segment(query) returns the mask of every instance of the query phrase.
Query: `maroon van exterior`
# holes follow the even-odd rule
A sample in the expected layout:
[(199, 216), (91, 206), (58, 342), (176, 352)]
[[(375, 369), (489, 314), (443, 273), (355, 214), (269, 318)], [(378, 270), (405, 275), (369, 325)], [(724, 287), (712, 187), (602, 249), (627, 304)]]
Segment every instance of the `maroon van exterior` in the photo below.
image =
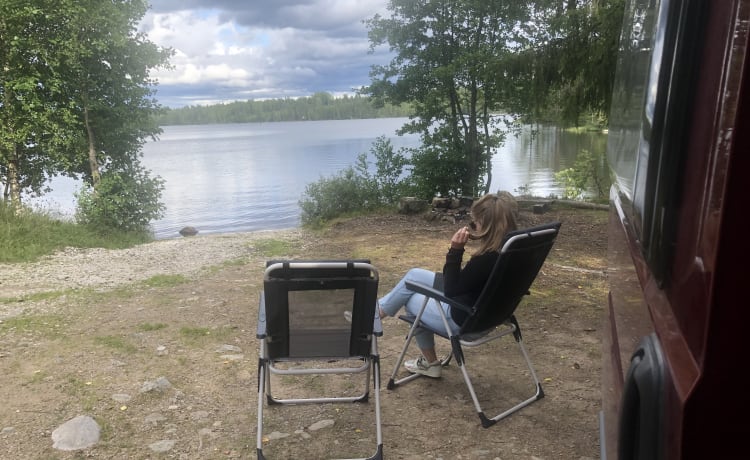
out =
[(610, 289), (603, 332), (602, 400), (600, 423), (601, 457), (608, 459), (750, 459), (750, 392), (745, 368), (750, 362), (750, 226), (746, 227), (750, 189), (750, 98), (748, 48), (750, 24), (750, 0), (626, 0), (607, 151), (613, 174), (608, 248)]

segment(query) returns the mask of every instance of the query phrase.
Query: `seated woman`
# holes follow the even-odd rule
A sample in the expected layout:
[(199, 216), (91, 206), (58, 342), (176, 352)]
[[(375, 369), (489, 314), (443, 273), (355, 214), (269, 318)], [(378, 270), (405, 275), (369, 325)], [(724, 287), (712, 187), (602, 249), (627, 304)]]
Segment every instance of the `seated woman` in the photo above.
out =
[[(508, 192), (500, 192), (496, 194), (488, 194), (473, 203), (470, 212), (471, 221), (469, 225), (461, 228), (452, 236), (443, 269), (443, 291), (446, 296), (468, 306), (473, 305), (479, 296), (495, 264), (506, 233), (516, 229), (515, 201)], [(406, 280), (432, 286), (436, 276), (434, 272), (419, 268), (412, 268), (393, 289), (379, 300), (379, 313), (381, 319), (387, 316), (394, 316), (403, 306), (408, 313), (416, 316), (424, 303), (425, 297), (407, 288)], [(442, 367), (435, 351), (434, 334), (424, 329), (418, 329), (415, 337), (422, 356), (417, 359), (407, 360), (404, 364), (408, 371), (435, 378), (440, 378)], [(453, 333), (457, 333), (468, 314), (434, 299), (430, 299), (421, 318), (421, 322), (435, 329), (444, 327), (438, 308), (443, 310)], [(462, 269), (462, 262), (465, 246), (470, 238), (478, 244), (476, 250)]]

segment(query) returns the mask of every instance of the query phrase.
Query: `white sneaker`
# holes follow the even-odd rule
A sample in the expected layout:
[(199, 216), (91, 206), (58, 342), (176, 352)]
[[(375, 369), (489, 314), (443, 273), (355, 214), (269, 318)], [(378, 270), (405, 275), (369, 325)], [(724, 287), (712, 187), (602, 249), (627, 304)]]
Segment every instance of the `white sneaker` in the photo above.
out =
[(431, 363), (427, 361), (427, 359), (423, 357), (419, 357), (418, 359), (408, 360), (404, 362), (404, 366), (409, 372), (422, 375), (433, 378), (440, 378), (441, 376), (442, 366), (439, 360), (437, 360)]

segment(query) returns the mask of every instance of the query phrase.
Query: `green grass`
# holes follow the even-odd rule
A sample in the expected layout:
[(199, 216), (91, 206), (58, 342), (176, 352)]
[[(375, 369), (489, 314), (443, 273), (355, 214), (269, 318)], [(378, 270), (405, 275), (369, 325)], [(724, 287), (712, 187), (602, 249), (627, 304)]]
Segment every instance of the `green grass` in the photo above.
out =
[(184, 337), (188, 339), (194, 340), (205, 337), (210, 335), (211, 333), (210, 329), (203, 327), (182, 327), (180, 330), (180, 334)]
[(150, 235), (143, 234), (101, 230), (77, 224), (71, 221), (57, 219), (42, 211), (32, 211), (25, 209), (18, 213), (13, 212), (7, 204), (0, 200), (0, 263), (9, 263), (33, 261), (66, 247), (83, 247), (123, 248), (129, 247), (152, 240)]
[(143, 283), (149, 287), (171, 287), (186, 283), (189, 281), (185, 276), (181, 275), (155, 275), (143, 281)]
[(156, 324), (148, 323), (143, 323), (138, 325), (138, 330), (144, 332), (148, 332), (155, 331), (163, 329), (167, 327), (167, 325), (162, 323), (154, 323)]
[(84, 290), (66, 289), (65, 290), (55, 291), (48, 291), (29, 294), (18, 297), (4, 298), (0, 298), (0, 304), (4, 304), (20, 302), (34, 302), (48, 300), (53, 300), (67, 295), (71, 295), (77, 292), (81, 292)]
[(235, 328), (229, 327), (210, 328), (204, 327), (190, 327), (187, 326), (180, 328), (179, 332), (181, 336), (187, 343), (198, 344), (208, 340), (218, 341), (226, 339), (231, 333), (235, 331)]
[(291, 242), (275, 239), (264, 239), (256, 241), (254, 245), (255, 249), (261, 253), (266, 257), (273, 258), (291, 253), (294, 247)]
[(129, 354), (137, 352), (137, 347), (130, 343), (123, 338), (118, 336), (107, 335), (109, 336), (98, 336), (94, 337), (94, 341), (96, 344), (105, 346), (114, 350)]
[(37, 315), (35, 316), (18, 316), (5, 319), (0, 322), (0, 334), (4, 334), (12, 332), (27, 334), (38, 334), (50, 338), (54, 338), (60, 335), (64, 328), (63, 317), (55, 315)]

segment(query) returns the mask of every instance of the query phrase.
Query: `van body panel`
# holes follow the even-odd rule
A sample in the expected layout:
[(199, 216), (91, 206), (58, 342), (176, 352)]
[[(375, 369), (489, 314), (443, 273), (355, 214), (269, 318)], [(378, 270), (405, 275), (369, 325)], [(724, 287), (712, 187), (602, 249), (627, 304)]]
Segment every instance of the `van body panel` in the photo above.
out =
[(608, 154), (615, 178), (610, 195), (609, 245), (608, 249), (610, 290), (603, 329), (602, 406), (602, 458), (644, 458), (671, 459), (746, 458), (750, 452), (750, 393), (744, 389), (743, 366), (750, 361), (750, 301), (746, 287), (750, 287), (750, 238), (744, 215), (750, 207), (743, 204), (750, 193), (750, 139), (748, 43), (750, 36), (750, 0), (627, 0), (625, 11), (618, 74), (612, 108)]

